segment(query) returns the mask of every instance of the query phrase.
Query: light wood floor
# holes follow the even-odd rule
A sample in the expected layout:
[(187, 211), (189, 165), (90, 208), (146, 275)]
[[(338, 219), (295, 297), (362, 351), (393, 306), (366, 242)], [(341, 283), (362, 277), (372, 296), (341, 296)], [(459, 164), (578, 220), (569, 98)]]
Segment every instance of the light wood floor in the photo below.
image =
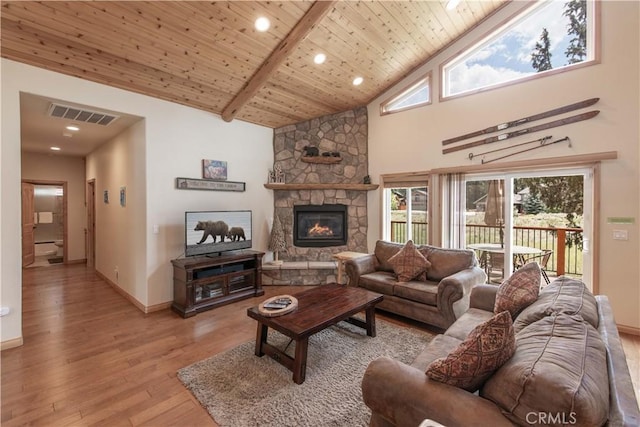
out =
[[(58, 266), (24, 269), (23, 274), (23, 346), (2, 352), (1, 423), (3, 427), (29, 424), (50, 426), (87, 425), (126, 426), (216, 426), (208, 414), (176, 377), (176, 370), (256, 338), (256, 322), (246, 316), (246, 309), (271, 296), (285, 293), (292, 294), (308, 288), (273, 286), (265, 287), (266, 295), (231, 304), (184, 319), (168, 309), (145, 315), (83, 265)], [(388, 320), (400, 322), (385, 315)]]
[[(254, 339), (256, 322), (246, 316), (246, 309), (273, 295), (297, 292), (305, 288), (272, 286), (265, 287), (267, 295), (242, 301), (184, 319), (169, 310), (144, 315), (83, 265), (59, 266), (25, 269), (23, 279), (23, 347), (2, 351), (1, 380), (1, 426), (33, 425), (54, 426), (82, 425), (135, 426), (216, 426), (214, 422), (176, 377), (176, 371), (185, 366)], [(627, 336), (623, 339), (638, 392), (640, 367), (640, 337)], [(382, 315), (386, 319), (400, 324), (397, 318)], [(421, 327), (411, 322), (410, 327)]]

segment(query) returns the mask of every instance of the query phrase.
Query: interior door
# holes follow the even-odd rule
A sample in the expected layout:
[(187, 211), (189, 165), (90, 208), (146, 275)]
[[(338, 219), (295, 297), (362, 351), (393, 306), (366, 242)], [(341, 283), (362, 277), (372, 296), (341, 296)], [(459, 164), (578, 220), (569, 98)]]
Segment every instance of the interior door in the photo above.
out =
[(35, 260), (35, 245), (34, 232), (35, 228), (34, 217), (34, 190), (35, 186), (33, 184), (23, 182), (22, 185), (22, 253), (22, 266), (24, 267), (32, 264)]

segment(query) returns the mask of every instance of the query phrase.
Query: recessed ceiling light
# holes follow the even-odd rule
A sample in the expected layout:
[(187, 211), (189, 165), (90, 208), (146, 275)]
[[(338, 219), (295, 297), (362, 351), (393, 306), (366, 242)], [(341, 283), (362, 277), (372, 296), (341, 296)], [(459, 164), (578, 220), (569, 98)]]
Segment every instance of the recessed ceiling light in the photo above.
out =
[(70, 126), (66, 126), (66, 129), (72, 131), (78, 131), (81, 129), (77, 126), (73, 125), (68, 125)]
[(317, 64), (321, 64), (325, 62), (326, 58), (326, 55), (323, 53), (317, 53), (314, 58), (314, 62)]
[(353, 84), (355, 86), (357, 86), (363, 83), (363, 78), (361, 77), (356, 77), (355, 79), (354, 77)]
[(446, 9), (448, 10), (452, 10), (456, 8), (460, 2), (460, 0), (448, 0), (446, 4)]
[(49, 150), (55, 151), (59, 151), (62, 149), (59, 147), (53, 146), (49, 148), (51, 149)]
[(258, 17), (255, 22), (255, 29), (261, 32), (264, 32), (268, 30), (270, 26), (270, 21), (268, 18), (264, 17)]

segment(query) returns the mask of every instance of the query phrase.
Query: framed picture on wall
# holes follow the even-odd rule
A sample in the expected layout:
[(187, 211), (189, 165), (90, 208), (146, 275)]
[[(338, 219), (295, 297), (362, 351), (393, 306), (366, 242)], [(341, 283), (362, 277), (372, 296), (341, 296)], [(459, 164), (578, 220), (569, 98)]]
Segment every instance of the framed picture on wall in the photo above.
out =
[(227, 180), (227, 162), (225, 161), (202, 159), (203, 171), (203, 179), (220, 180)]
[(109, 202), (109, 194), (108, 190), (104, 190), (103, 193), (103, 202), (106, 204), (110, 203)]
[(127, 206), (126, 205), (126, 186), (125, 188), (124, 186), (120, 188), (120, 205), (123, 207)]

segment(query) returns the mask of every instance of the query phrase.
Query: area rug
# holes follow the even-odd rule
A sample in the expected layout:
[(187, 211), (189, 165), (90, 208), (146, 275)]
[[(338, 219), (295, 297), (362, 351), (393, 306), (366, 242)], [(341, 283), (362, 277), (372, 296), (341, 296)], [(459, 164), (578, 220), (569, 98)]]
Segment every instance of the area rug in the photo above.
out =
[[(255, 342), (251, 341), (225, 352), (179, 370), (178, 377), (219, 425), (231, 427), (260, 426), (321, 426), (352, 427), (368, 425), (371, 413), (362, 400), (361, 385), (363, 374), (369, 362), (381, 356), (387, 356), (410, 364), (431, 339), (433, 335), (427, 332), (399, 326), (377, 318), (377, 335), (374, 339), (365, 335), (364, 330), (344, 322), (313, 335), (309, 341), (308, 356), (305, 383), (298, 385), (292, 381), (292, 372), (267, 356), (255, 357)], [(271, 330), (267, 340), (292, 355), (295, 343), (289, 344), (289, 338)]]

